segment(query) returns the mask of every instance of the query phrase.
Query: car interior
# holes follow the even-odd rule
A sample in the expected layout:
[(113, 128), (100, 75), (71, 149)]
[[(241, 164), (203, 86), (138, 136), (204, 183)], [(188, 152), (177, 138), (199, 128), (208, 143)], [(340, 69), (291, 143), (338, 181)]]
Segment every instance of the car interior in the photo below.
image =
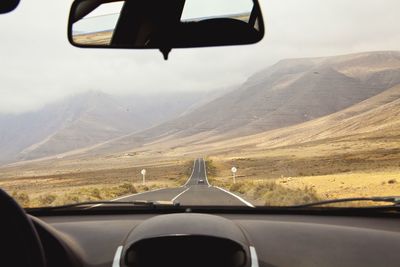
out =
[[(134, 267), (179, 266), (238, 267), (312, 266), (400, 266), (400, 215), (399, 198), (361, 199), (356, 201), (374, 201), (377, 205), (358, 207), (335, 206), (323, 203), (285, 207), (281, 206), (223, 206), (192, 205), (174, 202), (168, 203), (153, 201), (124, 201), (75, 203), (63, 206), (23, 208), (6, 192), (0, 188), (0, 222), (0, 266), (35, 267)], [(246, 21), (227, 17), (211, 17), (194, 21), (181, 21), (184, 0), (126, 0), (108, 45), (93, 43), (80, 43), (74, 38), (73, 25), (102, 4), (116, 1), (104, 0), (77, 0), (72, 3), (68, 26), (68, 39), (73, 46), (86, 49), (152, 49), (162, 51), (166, 60), (171, 49), (237, 45), (247, 45), (249, 49), (263, 38), (268, 38), (268, 27), (264, 27), (264, 21), (259, 4), (254, 0), (252, 9)], [(196, 160), (194, 170), (186, 183), (201, 191), (211, 187), (207, 178), (206, 163), (195, 172)], [(13, 16), (12, 10), (18, 5), (18, 1), (2, 1), (2, 16)], [(10, 7), (9, 2), (14, 2), (14, 6)], [(382, 202), (392, 204), (382, 206)]]

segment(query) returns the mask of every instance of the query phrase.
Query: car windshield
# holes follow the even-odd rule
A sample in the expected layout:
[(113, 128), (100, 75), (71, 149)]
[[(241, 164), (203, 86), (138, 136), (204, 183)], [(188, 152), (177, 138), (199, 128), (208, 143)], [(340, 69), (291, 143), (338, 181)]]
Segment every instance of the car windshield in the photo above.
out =
[[(0, 16), (1, 43), (0, 48), (0, 187), (11, 195), (24, 207), (56, 206), (91, 201), (168, 201), (186, 206), (276, 206), (290, 206), (343, 198), (400, 196), (400, 0), (259, 0), (265, 23), (265, 36), (261, 42), (253, 45), (181, 49), (173, 49), (167, 62), (157, 50), (85, 49), (74, 47), (68, 42), (66, 30), (71, 1), (40, 0), (36, 1), (23, 1), (15, 11)], [(122, 7), (122, 3), (109, 3), (110, 7), (97, 9), (77, 22), (74, 34), (80, 38), (98, 38), (99, 43), (109, 43)], [(181, 21), (195, 22), (216, 15), (248, 21), (253, 6), (232, 5), (224, 10), (215, 5), (203, 10), (198, 0), (186, 1)], [(358, 207), (379, 204), (366, 201), (334, 204)]]

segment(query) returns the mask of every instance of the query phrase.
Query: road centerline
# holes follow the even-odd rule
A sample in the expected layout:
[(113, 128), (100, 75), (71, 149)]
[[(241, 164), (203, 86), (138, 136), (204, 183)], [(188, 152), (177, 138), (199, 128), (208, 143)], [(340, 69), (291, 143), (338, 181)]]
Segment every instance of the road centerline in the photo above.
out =
[[(117, 204), (117, 200), (132, 201), (167, 201), (179, 203), (183, 206), (211, 206), (216, 205), (239, 206), (246, 206), (254, 208), (255, 206), (251, 203), (245, 200), (239, 196), (225, 189), (210, 185), (207, 175), (207, 165), (204, 158), (196, 158), (193, 163), (193, 168), (190, 176), (184, 185), (179, 187), (165, 188), (128, 195), (113, 199)], [(102, 206), (102, 203), (88, 207), (91, 208)]]

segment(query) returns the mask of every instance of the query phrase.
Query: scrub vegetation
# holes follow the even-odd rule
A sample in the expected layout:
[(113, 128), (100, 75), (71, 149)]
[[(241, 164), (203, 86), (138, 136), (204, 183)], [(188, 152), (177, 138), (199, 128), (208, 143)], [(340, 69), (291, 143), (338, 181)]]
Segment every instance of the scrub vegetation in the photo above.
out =
[(234, 192), (238, 192), (242, 194), (250, 195), (250, 197), (254, 199), (263, 201), (265, 205), (270, 206), (283, 206), (301, 204), (313, 202), (321, 200), (314, 189), (309, 187), (290, 189), (292, 188), (287, 188), (274, 182), (242, 182), (231, 185), (229, 189)]
[[(274, 159), (269, 157), (229, 158), (215, 157), (212, 164), (217, 167), (216, 175), (211, 178), (212, 184), (240, 194), (250, 199), (255, 199), (259, 204), (272, 205), (292, 205), (313, 202), (328, 199), (355, 197), (388, 196), (395, 196), (400, 194), (400, 170), (396, 168), (397, 164), (392, 164), (393, 168), (382, 167), (378, 159), (365, 162), (362, 158), (365, 154), (353, 159), (354, 165), (349, 164), (346, 169), (342, 169), (343, 160), (335, 161), (338, 156), (327, 157), (318, 164), (317, 160), (321, 156), (316, 154), (307, 161), (299, 156), (288, 157), (285, 164), (281, 163), (279, 159)], [(237, 183), (234, 185), (230, 169), (233, 165), (239, 168), (236, 179)], [(397, 155), (391, 154), (392, 158), (397, 160)], [(355, 207), (357, 203), (349, 203), (350, 205)], [(330, 164), (331, 170), (327, 169)]]
[(209, 158), (207, 158), (206, 160), (205, 158), (206, 168), (207, 174), (209, 182), (215, 181), (214, 180), (214, 179), (217, 175), (217, 167), (215, 165), (213, 160)]
[[(8, 193), (14, 197), (21, 206), (26, 207), (55, 206), (90, 201), (111, 200), (125, 195), (163, 188), (167, 188), (181, 186), (191, 174), (193, 163), (190, 159), (186, 161), (178, 161), (163, 163), (156, 163), (142, 167), (113, 169), (84, 172), (72, 172), (55, 175), (44, 175), (26, 176), (22, 173), (23, 177), (16, 177), (8, 179), (3, 179), (0, 183), (0, 187), (4, 188)], [(142, 168), (146, 168), (147, 172), (145, 185), (142, 184), (141, 176), (139, 175)]]
[(118, 185), (105, 187), (84, 187), (69, 191), (65, 193), (46, 193), (37, 195), (33, 197), (29, 197), (27, 193), (23, 192), (14, 191), (12, 195), (22, 207), (55, 206), (90, 201), (97, 201), (115, 198), (121, 196), (138, 192), (134, 185), (130, 183), (123, 183)]
[(220, 168), (224, 167), (229, 169), (226, 164), (210, 159), (206, 160), (210, 184), (221, 187), (238, 194), (245, 196), (246, 198), (259, 205), (276, 206), (283, 206), (301, 204), (323, 200), (312, 187), (306, 186), (299, 188), (288, 188), (272, 180), (265, 180), (267, 179), (260, 180), (246, 179), (242, 176), (238, 175), (237, 179), (240, 180), (234, 184), (231, 177), (221, 176), (225, 173)]
[(259, 205), (274, 206), (282, 206), (295, 205), (319, 201), (322, 199), (313, 188), (309, 187), (297, 188), (288, 188), (273, 181), (242, 181), (234, 184), (230, 182), (218, 182), (214, 179), (214, 184), (220, 187), (222, 187), (230, 191), (241, 195), (251, 200)]

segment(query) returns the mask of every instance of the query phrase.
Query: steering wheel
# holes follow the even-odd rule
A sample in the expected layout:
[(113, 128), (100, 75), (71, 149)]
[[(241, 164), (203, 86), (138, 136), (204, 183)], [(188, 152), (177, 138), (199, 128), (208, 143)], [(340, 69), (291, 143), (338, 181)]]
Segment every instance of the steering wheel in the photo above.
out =
[(31, 220), (20, 206), (7, 193), (0, 189), (0, 246), (1, 250), (0, 255), (0, 265), (5, 266), (28, 267), (45, 267), (46, 265), (45, 256), (43, 248), (37, 232)]

